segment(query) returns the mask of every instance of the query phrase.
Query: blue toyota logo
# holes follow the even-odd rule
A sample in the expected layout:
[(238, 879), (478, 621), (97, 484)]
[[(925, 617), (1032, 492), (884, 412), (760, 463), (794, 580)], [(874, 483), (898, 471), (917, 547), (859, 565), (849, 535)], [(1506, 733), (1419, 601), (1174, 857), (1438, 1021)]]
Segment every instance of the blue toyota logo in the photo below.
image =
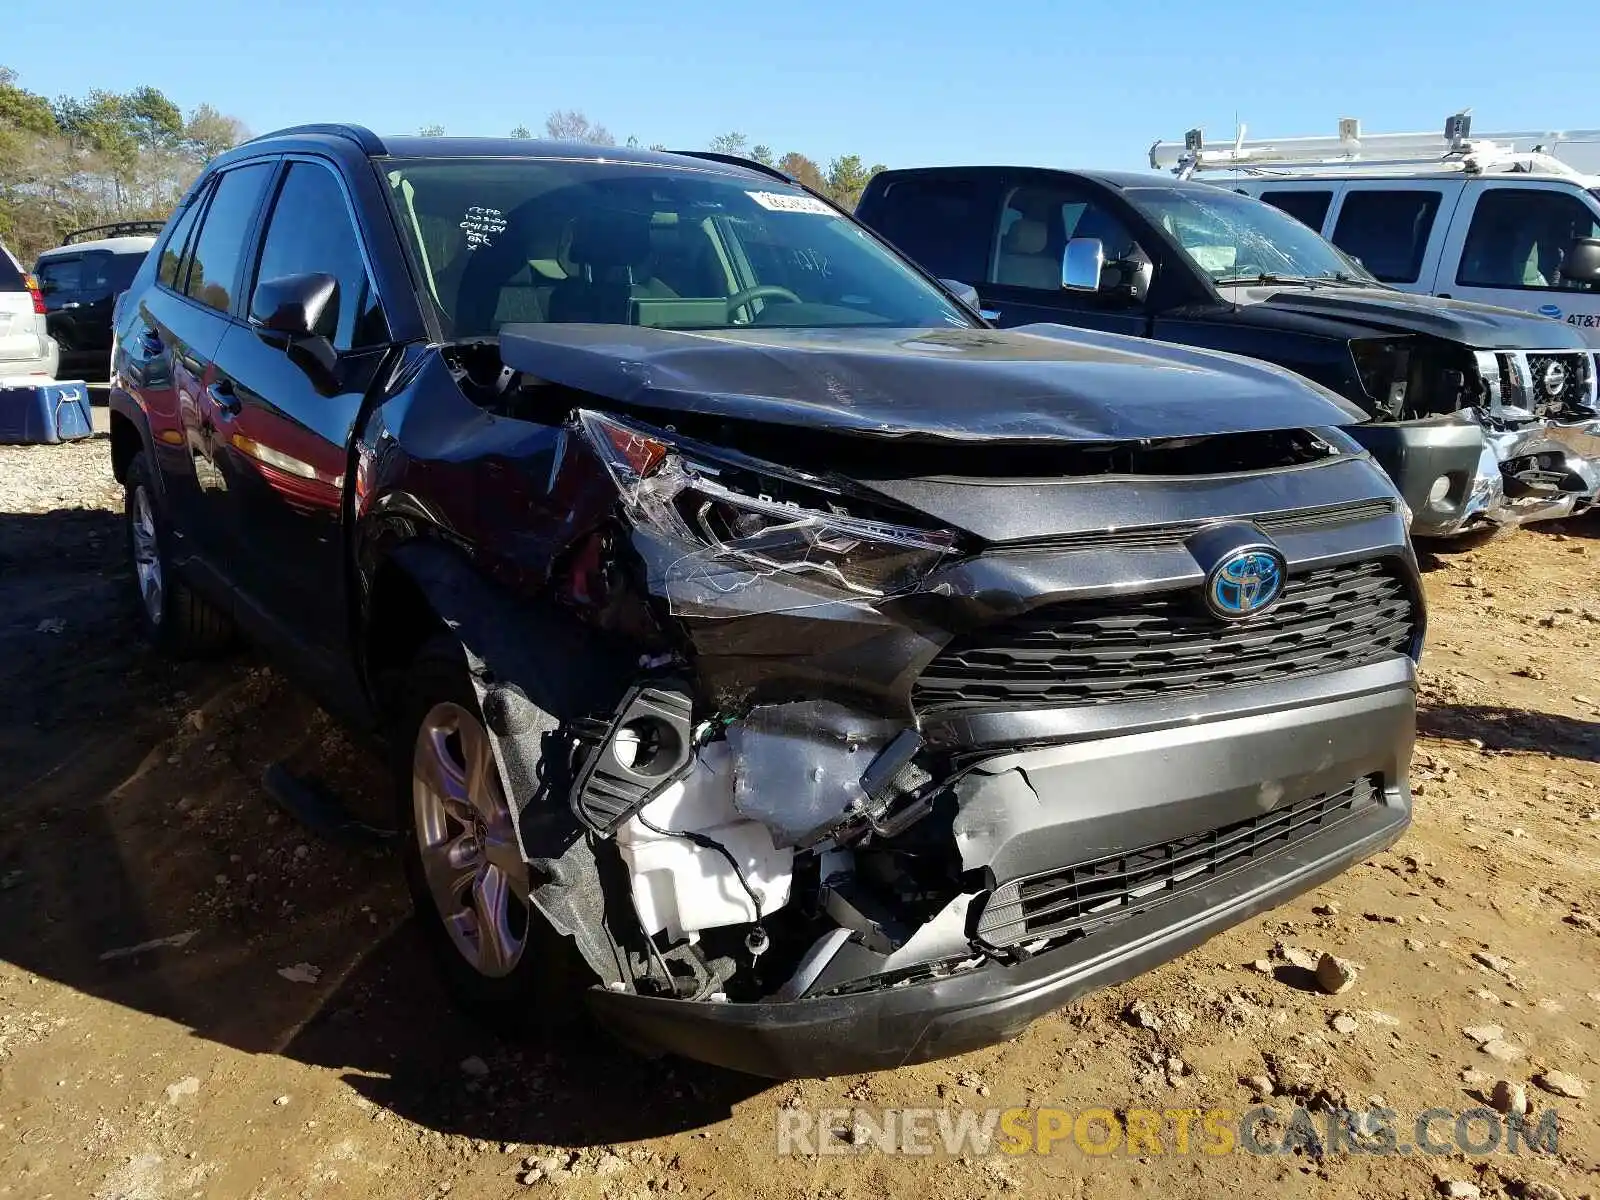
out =
[(1258, 547), (1237, 551), (1214, 565), (1207, 578), (1206, 599), (1210, 610), (1220, 618), (1233, 620), (1244, 618), (1265, 609), (1279, 598), (1285, 582), (1285, 562), (1281, 555), (1272, 550)]

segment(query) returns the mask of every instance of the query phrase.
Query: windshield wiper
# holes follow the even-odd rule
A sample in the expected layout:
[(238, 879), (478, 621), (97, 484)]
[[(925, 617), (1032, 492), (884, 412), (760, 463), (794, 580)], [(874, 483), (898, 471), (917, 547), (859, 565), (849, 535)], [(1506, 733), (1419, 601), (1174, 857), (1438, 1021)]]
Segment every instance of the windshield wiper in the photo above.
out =
[(1263, 272), (1252, 275), (1242, 275), (1223, 277), (1215, 281), (1218, 286), (1257, 285), (1277, 285), (1294, 284), (1312, 286), (1331, 282), (1330, 277), (1267, 273)]

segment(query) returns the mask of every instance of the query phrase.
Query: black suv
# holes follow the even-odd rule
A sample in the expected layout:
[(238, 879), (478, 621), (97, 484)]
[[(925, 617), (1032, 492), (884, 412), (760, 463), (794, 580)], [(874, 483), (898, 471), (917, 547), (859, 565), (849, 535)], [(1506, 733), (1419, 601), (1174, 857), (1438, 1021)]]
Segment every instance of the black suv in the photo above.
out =
[(140, 614), (149, 636), (175, 650), (219, 648), (237, 626), (345, 720), (384, 737), (393, 761), (396, 824), (417, 909), (460, 996), (500, 1016), (550, 1019), (585, 1006), (557, 999), (576, 982), (593, 1012), (630, 1041), (769, 1075), (836, 1074), (954, 1053), (1005, 1037), (1087, 989), (1132, 975), (1388, 846), (1405, 828), (1422, 603), (1400, 503), (1387, 478), (1342, 430), (1351, 411), (1293, 375), (1243, 360), (1053, 327), (997, 332), (842, 211), (765, 168), (700, 157), (512, 141), (382, 139), (353, 127), (316, 125), (259, 138), (218, 158), (185, 198), (120, 307), (112, 398), (114, 469), (124, 484)]
[(100, 376), (108, 370), (112, 340), (112, 313), (116, 298), (129, 286), (165, 223), (158, 221), (129, 221), (78, 230), (68, 235), (61, 246), (40, 254), (34, 269), (44, 299), (49, 334), (59, 346), (62, 369)]
[(1403, 293), (1380, 284), (1363, 266), (1282, 211), (1234, 191), (1146, 174), (993, 167), (953, 167), (884, 172), (874, 177), (857, 207), (858, 217), (930, 271), (974, 286), (987, 315), (1004, 327), (1049, 321), (1247, 355), (1292, 369), (1356, 404), (1371, 420), (1352, 432), (1389, 470), (1414, 513), (1414, 532), (1433, 536), (1570, 515), (1594, 504), (1600, 491), (1600, 428), (1595, 361), (1573, 327), (1506, 309)]

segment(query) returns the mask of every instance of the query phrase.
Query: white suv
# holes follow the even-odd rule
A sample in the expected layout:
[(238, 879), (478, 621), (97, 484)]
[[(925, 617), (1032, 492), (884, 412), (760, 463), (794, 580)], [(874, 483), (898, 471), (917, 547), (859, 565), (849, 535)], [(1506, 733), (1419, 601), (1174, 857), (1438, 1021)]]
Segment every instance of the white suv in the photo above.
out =
[(1183, 174), (1221, 170), (1233, 177), (1210, 181), (1262, 199), (1317, 230), (1386, 283), (1400, 290), (1514, 308), (1567, 322), (1593, 347), (1600, 348), (1600, 279), (1594, 272), (1600, 249), (1600, 176), (1585, 174), (1553, 156), (1560, 139), (1593, 135), (1500, 134), (1474, 139), (1464, 114), (1447, 122), (1444, 135), (1412, 134), (1363, 136), (1355, 121), (1342, 122), (1338, 138), (1294, 138), (1207, 148), (1196, 130), (1183, 143), (1159, 143), (1151, 151), (1152, 166), (1171, 166)]
[(35, 281), (27, 274), (5, 246), (0, 243), (0, 378), (35, 375), (54, 377), (60, 364), (57, 344), (47, 334), (44, 302)]

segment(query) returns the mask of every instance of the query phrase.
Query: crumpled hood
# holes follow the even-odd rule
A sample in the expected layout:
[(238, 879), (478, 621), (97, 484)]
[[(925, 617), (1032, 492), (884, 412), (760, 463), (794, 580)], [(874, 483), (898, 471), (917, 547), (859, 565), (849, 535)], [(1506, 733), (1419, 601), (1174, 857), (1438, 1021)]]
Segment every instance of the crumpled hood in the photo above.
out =
[(1114, 441), (1347, 425), (1366, 417), (1331, 392), (1275, 367), (1228, 355), (1051, 325), (1013, 329), (735, 329), (693, 333), (627, 325), (511, 324), (500, 330), (500, 357), (513, 369), (640, 409), (699, 414), (879, 437), (1001, 442)]
[(1458, 342), (1475, 349), (1583, 349), (1583, 339), (1564, 323), (1506, 308), (1377, 288), (1323, 287), (1312, 289), (1261, 286), (1219, 289), (1225, 300), (1282, 311), (1315, 316), (1363, 328), (1371, 334), (1420, 333)]

